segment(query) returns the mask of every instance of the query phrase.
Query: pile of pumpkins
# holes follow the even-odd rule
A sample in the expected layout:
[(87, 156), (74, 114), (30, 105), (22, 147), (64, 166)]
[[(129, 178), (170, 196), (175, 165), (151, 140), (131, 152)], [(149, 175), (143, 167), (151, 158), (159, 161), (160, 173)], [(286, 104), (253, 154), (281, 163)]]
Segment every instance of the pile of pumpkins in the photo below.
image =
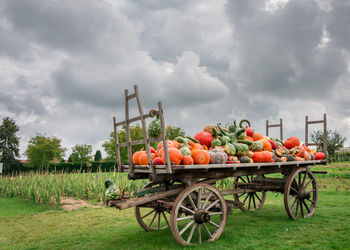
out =
[[(304, 144), (300, 145), (300, 141), (297, 137), (293, 136), (289, 138), (284, 142), (277, 139), (270, 138), (259, 133), (255, 133), (248, 120), (241, 120), (237, 126), (236, 121), (230, 126), (222, 128), (221, 124), (205, 126), (203, 130), (199, 132), (192, 137), (177, 137), (173, 140), (168, 140), (167, 143), (170, 162), (175, 165), (213, 164), (253, 163), (258, 162), (282, 162), (291, 161), (322, 160), (326, 156), (321, 152), (317, 152), (308, 148)], [(151, 149), (152, 163), (156, 165), (165, 165), (165, 159), (163, 142), (160, 142), (155, 150), (152, 146)], [(148, 159), (146, 151), (141, 150), (133, 153), (133, 163), (136, 165), (148, 165)]]

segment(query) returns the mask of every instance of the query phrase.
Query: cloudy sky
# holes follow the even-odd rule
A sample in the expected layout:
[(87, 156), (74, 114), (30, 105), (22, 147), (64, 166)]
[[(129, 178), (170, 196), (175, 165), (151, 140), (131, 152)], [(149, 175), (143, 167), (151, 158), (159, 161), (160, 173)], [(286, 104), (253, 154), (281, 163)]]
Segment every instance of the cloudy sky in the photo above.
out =
[[(266, 118), (273, 124), (283, 117), (285, 138), (296, 134), (304, 141), (305, 114), (312, 120), (319, 120), (327, 112), (328, 128), (340, 131), (349, 138), (346, 144), (350, 145), (350, 2), (342, 0), (321, 0), (315, 1), (293, 0), (273, 1), (253, 0), (237, 1), (139, 0), (0, 0), (0, 118), (11, 116), (20, 127), (21, 148), (22, 158), (30, 137), (40, 133), (61, 138), (64, 146), (70, 148), (76, 144), (91, 144), (95, 150), (101, 148), (101, 143), (107, 139), (112, 129), (112, 116), (117, 116), (117, 120), (124, 120), (124, 88), (132, 89), (134, 84), (138, 84), (146, 112), (156, 106), (158, 101), (163, 101), (166, 123), (182, 127), (190, 136), (199, 131), (207, 124), (219, 122), (225, 123), (246, 118), (252, 121), (252, 126), (256, 131), (264, 133)], [(271, 131), (273, 135), (278, 136), (278, 128)], [(136, 115), (138, 110), (132, 109), (132, 115)], [(322, 127), (314, 125), (314, 130)]]

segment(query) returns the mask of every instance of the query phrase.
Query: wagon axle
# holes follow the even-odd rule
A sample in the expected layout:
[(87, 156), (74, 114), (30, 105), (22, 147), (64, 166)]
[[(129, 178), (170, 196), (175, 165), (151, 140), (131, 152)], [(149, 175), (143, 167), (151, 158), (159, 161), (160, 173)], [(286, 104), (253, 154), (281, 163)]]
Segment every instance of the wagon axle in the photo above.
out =
[(210, 217), (209, 213), (205, 210), (204, 209), (200, 209), (196, 211), (194, 215), (194, 220), (197, 224), (201, 224), (206, 223), (210, 221)]

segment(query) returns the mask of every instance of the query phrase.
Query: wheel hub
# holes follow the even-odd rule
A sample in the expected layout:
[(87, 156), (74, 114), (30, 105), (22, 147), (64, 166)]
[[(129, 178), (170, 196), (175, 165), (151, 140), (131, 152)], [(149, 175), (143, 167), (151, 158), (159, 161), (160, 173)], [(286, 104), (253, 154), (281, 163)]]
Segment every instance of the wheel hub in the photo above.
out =
[(210, 221), (210, 216), (208, 212), (206, 210), (200, 209), (201, 210), (197, 210), (194, 215), (194, 219), (197, 224), (202, 224)]

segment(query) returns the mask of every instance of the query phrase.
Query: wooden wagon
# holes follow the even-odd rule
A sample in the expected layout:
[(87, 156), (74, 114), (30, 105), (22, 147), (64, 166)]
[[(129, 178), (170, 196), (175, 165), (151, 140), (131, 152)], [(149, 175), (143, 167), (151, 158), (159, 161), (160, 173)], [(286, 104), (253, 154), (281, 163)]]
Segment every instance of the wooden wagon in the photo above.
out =
[[(113, 118), (114, 130), (116, 138), (116, 148), (118, 171), (128, 173), (129, 180), (144, 179), (151, 180), (143, 189), (137, 192), (131, 197), (122, 197), (117, 200), (108, 200), (107, 205), (122, 209), (134, 207), (137, 222), (147, 231), (164, 229), (170, 227), (173, 235), (177, 242), (182, 245), (199, 244), (206, 241), (214, 241), (218, 239), (224, 230), (228, 215), (235, 207), (245, 211), (252, 211), (262, 208), (266, 198), (266, 192), (270, 191), (284, 194), (284, 203), (287, 214), (292, 219), (309, 217), (314, 214), (317, 203), (317, 185), (314, 172), (309, 169), (316, 164), (325, 164), (326, 160), (261, 163), (228, 164), (190, 165), (171, 165), (169, 158), (166, 140), (162, 103), (158, 102), (158, 109), (152, 109), (149, 113), (144, 114), (137, 87), (135, 84), (135, 93), (129, 95), (128, 90), (125, 90), (125, 120), (117, 123), (115, 117)], [(150, 142), (163, 141), (166, 165), (152, 165)], [(150, 165), (134, 165), (132, 161), (132, 145), (145, 144)], [(162, 134), (160, 138), (148, 138), (146, 119), (156, 115), (160, 116)], [(130, 141), (130, 122), (141, 121), (145, 139), (137, 141)], [(133, 118), (129, 118), (129, 100), (136, 98), (140, 116)], [(127, 143), (118, 143), (118, 127), (123, 125), (126, 127)], [(120, 150), (122, 146), (127, 146), (129, 163), (126, 165), (122, 164), (120, 157)], [(216, 184), (224, 179), (233, 181), (233, 187), (228, 189), (218, 189)], [(275, 173), (280, 175), (267, 177), (266, 175)]]

